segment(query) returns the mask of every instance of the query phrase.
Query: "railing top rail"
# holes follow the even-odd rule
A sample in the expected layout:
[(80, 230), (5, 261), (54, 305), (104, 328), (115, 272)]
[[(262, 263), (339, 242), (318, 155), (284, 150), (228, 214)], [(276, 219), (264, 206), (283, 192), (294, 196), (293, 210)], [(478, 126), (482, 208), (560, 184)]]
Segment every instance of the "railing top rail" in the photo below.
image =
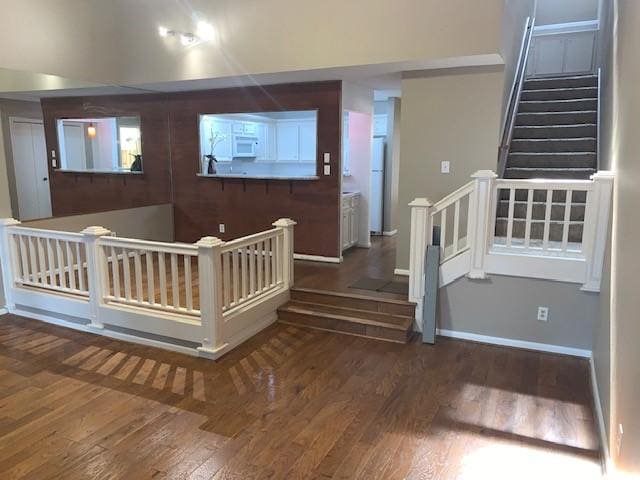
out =
[(7, 228), (8, 233), (13, 234), (35, 237), (39, 237), (57, 239), (69, 241), (81, 241), (84, 235), (80, 233), (43, 229), (16, 225)]
[(231, 249), (238, 248), (245, 246), (276, 236), (283, 233), (281, 227), (272, 229), (254, 234), (236, 239), (225, 243), (222, 248), (223, 251), (227, 251)]
[(453, 203), (458, 200), (469, 194), (474, 190), (475, 186), (475, 182), (471, 181), (461, 187), (450, 194), (446, 196), (439, 201), (433, 205), (433, 212), (437, 212)]
[(577, 180), (555, 179), (495, 179), (496, 188), (540, 189), (538, 190), (547, 189), (583, 190), (590, 190), (593, 186), (593, 180)]
[(100, 237), (100, 244), (104, 246), (123, 248), (150, 250), (166, 253), (174, 253), (184, 255), (197, 256), (198, 252), (198, 248), (194, 245), (178, 243), (169, 243), (153, 241), (107, 236)]

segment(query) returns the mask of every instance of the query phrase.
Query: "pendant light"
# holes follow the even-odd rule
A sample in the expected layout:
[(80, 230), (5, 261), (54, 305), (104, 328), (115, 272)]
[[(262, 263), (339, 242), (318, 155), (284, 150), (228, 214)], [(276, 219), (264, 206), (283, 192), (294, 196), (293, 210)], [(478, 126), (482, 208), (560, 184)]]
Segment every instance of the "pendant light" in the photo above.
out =
[(87, 133), (89, 137), (90, 138), (92, 139), (96, 137), (96, 133), (97, 133), (96, 129), (93, 123), (90, 123), (88, 127), (87, 128)]

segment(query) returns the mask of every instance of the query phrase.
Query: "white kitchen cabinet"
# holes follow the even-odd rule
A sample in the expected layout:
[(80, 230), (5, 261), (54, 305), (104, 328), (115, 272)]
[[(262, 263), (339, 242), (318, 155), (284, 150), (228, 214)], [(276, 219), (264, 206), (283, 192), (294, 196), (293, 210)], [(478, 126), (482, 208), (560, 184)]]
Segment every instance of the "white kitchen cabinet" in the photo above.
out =
[(201, 148), (201, 154), (202, 156), (211, 154), (211, 139), (212, 135), (222, 140), (216, 144), (213, 152), (218, 162), (230, 162), (232, 159), (232, 122), (228, 120), (220, 119), (205, 118), (201, 123), (201, 137), (202, 141)]
[(257, 139), (256, 156), (256, 161), (261, 161), (270, 160), (269, 155), (270, 148), (269, 133), (269, 129), (268, 124), (260, 123), (255, 125), (255, 134)]
[(279, 122), (276, 127), (277, 131), (277, 160), (284, 162), (298, 161), (300, 157), (299, 124), (292, 122)]
[(374, 136), (383, 136), (387, 135), (387, 114), (375, 114), (374, 117)]
[(299, 148), (300, 152), (299, 156), (299, 160), (303, 162), (315, 162), (317, 153), (317, 140), (316, 123), (311, 121), (304, 122), (299, 125), (299, 138), (300, 144)]
[(353, 194), (343, 195), (342, 204), (341, 234), (342, 238), (342, 249), (343, 251), (355, 245), (359, 242), (360, 201), (360, 193), (351, 193)]

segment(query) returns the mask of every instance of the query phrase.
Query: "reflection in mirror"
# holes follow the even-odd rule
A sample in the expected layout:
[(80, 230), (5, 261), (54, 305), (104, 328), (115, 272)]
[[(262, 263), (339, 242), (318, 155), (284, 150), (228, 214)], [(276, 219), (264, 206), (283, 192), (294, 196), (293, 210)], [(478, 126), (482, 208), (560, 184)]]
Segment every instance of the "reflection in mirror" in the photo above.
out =
[(307, 111), (288, 111), (233, 114), (205, 114), (200, 116), (200, 175), (211, 176), (269, 178), (316, 178), (317, 146), (317, 110)]
[(67, 171), (122, 173), (142, 173), (142, 150), (140, 121), (138, 117), (131, 116), (127, 117), (77, 118), (57, 119), (57, 127), (60, 162), (60, 170)]

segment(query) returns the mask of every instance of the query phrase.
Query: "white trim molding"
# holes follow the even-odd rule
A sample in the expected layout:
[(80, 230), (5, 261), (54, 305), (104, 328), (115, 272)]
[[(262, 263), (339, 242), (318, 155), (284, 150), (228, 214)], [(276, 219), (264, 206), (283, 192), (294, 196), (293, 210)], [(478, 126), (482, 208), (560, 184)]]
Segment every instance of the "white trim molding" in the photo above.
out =
[(437, 334), (441, 336), (457, 339), (466, 340), (482, 343), (543, 352), (560, 354), (584, 358), (591, 358), (592, 354), (591, 350), (535, 342), (499, 337), (488, 336), (469, 332), (442, 329), (438, 329)]
[(398, 231), (399, 230), (395, 229), (393, 230), (387, 231), (383, 231), (382, 235), (385, 236), (391, 237), (396, 235)]
[(394, 275), (402, 276), (406, 276), (408, 277), (410, 273), (409, 269), (394, 268)]
[(0, 316), (4, 315), (8, 313), (8, 311), (6, 307), (1, 307), (0, 310)]
[(608, 438), (602, 405), (599, 391), (594, 359), (592, 354), (589, 358), (590, 375), (591, 379), (592, 395), (594, 406), (594, 412), (596, 417), (598, 432), (601, 448), (601, 453), (603, 461), (603, 466), (605, 470), (605, 474), (609, 471), (611, 471), (610, 466), (611, 459), (609, 449)]
[(333, 264), (342, 263), (343, 260), (342, 257), (327, 257), (323, 256), (313, 255), (294, 253), (293, 258), (296, 260), (301, 260), (317, 262), (328, 263), (335, 263)]

